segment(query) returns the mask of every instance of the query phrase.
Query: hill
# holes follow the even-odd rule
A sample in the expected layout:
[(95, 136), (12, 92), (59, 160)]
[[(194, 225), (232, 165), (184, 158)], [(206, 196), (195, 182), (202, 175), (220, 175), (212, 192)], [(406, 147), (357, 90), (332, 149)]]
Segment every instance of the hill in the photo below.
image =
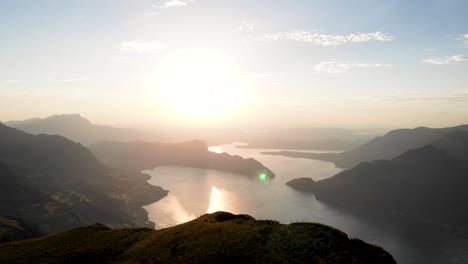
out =
[(112, 226), (119, 227), (153, 226), (148, 221), (146, 211), (141, 207), (158, 200), (165, 196), (168, 192), (159, 187), (151, 186), (147, 182), (150, 176), (138, 173), (126, 174), (108, 167), (99, 162), (91, 152), (83, 146), (60, 136), (38, 135), (32, 135), (0, 124), (0, 215), (7, 216), (37, 225), (40, 231), (44, 233), (50, 233), (97, 222), (102, 222)]
[(131, 142), (127, 143), (115, 142), (102, 142), (91, 146), (91, 151), (101, 160), (109, 166), (128, 171), (139, 171), (165, 165), (170, 166), (181, 166), (201, 168), (221, 170), (235, 173), (253, 178), (258, 178), (261, 174), (265, 178), (273, 179), (275, 174), (256, 160), (251, 158), (245, 159), (239, 156), (235, 156), (224, 153), (221, 154), (208, 151), (208, 146), (202, 141), (196, 139), (191, 141), (175, 144), (171, 144), (151, 142)]
[(468, 125), (462, 125), (460, 126), (434, 129), (432, 128), (421, 127), (413, 129), (404, 129), (392, 130), (383, 136), (377, 137), (357, 148), (340, 153), (327, 153), (319, 154), (288, 151), (274, 152), (263, 152), (263, 154), (272, 155), (280, 155), (289, 157), (314, 159), (333, 162), (337, 166), (343, 168), (351, 168), (363, 162), (385, 159), (392, 159), (400, 155), (409, 150), (424, 146), (435, 142), (443, 137), (448, 133), (455, 131), (468, 131)]
[(354, 209), (364, 210), (372, 214), (382, 213), (399, 213), (416, 219), (467, 228), (468, 216), (466, 209), (468, 205), (468, 194), (465, 189), (468, 184), (468, 158), (465, 147), (468, 143), (468, 132), (460, 131), (452, 131), (441, 138), (434, 144), (411, 150), (391, 160), (381, 160), (363, 163), (352, 169), (344, 171), (330, 178), (316, 182), (307, 178), (291, 180), (288, 185), (301, 191), (314, 193), (318, 200)]
[(295, 223), (288, 225), (283, 225), (273, 221), (258, 221), (247, 215), (235, 215), (225, 212), (216, 212), (177, 226), (156, 231), (149, 229), (111, 229), (99, 224), (83, 227), (41, 238), (0, 245), (0, 263), (20, 262), (25, 263), (215, 263), (372, 263), (396, 263), (392, 256), (381, 248), (366, 243), (357, 239), (349, 239), (345, 233), (324, 225), (309, 223)]

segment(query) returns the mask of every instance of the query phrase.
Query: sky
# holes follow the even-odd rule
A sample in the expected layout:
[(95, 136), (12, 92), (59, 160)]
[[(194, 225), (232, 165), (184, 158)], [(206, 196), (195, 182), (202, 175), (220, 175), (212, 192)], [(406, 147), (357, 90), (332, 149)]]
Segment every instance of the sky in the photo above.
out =
[[(244, 0), (229, 1), (219, 0), (86, 0), (74, 1), (52, 0), (0, 0), (0, 121), (14, 120), (68, 113), (78, 113), (96, 123), (124, 126), (152, 126), (182, 124), (224, 126), (309, 126), (354, 128), (439, 127), (468, 123), (468, 0), (389, 0), (333, 1), (292, 0), (288, 1)], [(203, 118), (192, 115), (212, 108), (222, 114), (213, 118)], [(227, 76), (212, 81), (209, 76)], [(169, 107), (167, 101), (174, 101)]]

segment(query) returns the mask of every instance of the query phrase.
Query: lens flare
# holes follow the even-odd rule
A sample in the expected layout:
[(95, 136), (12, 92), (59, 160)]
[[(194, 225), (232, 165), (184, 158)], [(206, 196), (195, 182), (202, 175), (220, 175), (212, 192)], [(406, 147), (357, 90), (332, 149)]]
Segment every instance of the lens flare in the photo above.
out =
[(268, 175), (265, 173), (260, 173), (258, 177), (259, 179), (259, 180), (263, 181), (267, 181), (268, 179)]

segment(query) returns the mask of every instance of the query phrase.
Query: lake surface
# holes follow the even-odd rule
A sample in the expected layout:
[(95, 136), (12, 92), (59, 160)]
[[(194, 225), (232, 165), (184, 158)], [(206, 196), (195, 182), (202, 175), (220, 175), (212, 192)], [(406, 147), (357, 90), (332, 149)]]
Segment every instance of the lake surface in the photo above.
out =
[(374, 221), (349, 213), (316, 200), (314, 196), (298, 192), (288, 187), (285, 183), (295, 178), (302, 177), (310, 177), (316, 180), (328, 178), (340, 172), (332, 163), (306, 159), (298, 159), (279, 156), (271, 156), (259, 154), (263, 149), (237, 149), (234, 144), (210, 147), (212, 152), (223, 152), (248, 158), (254, 158), (272, 170), (277, 175), (274, 180), (267, 182), (253, 180), (241, 175), (212, 170), (178, 167), (163, 166), (144, 172), (152, 176), (150, 183), (164, 188), (170, 191), (169, 195), (156, 203), (146, 206), (150, 220), (156, 223), (157, 228), (163, 228), (186, 222), (204, 214), (222, 210), (234, 213), (248, 214), (258, 219), (271, 219), (287, 224), (291, 222), (318, 222), (337, 228), (347, 233), (351, 237), (356, 237), (368, 242), (381, 246), (393, 255), (399, 263), (468, 263), (468, 239), (460, 238), (430, 228), (429, 234), (427, 228), (419, 225), (404, 228), (398, 227), (393, 220), (388, 222)]

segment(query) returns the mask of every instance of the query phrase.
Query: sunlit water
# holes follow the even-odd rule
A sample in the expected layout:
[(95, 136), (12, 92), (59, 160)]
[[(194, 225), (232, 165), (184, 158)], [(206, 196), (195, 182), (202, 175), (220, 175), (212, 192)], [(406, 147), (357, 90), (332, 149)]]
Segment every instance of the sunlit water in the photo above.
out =
[[(225, 152), (246, 158), (253, 157), (269, 168), (276, 174), (276, 178), (268, 182), (250, 179), (244, 176), (218, 171), (202, 169), (164, 166), (144, 172), (152, 176), (150, 183), (164, 188), (170, 191), (168, 196), (157, 202), (144, 208), (148, 210), (150, 220), (156, 223), (157, 228), (161, 228), (171, 226), (191, 220), (203, 214), (222, 210), (237, 213), (249, 214), (258, 219), (272, 219), (283, 223), (298, 222), (316, 222), (326, 224), (342, 230), (352, 237), (357, 237), (367, 242), (381, 246), (391, 253), (399, 263), (468, 263), (464, 257), (468, 255), (468, 244), (467, 239), (456, 238), (444, 233), (432, 230), (428, 235), (427, 230), (418, 230), (418, 226), (410, 230), (400, 230), (392, 224), (365, 220), (361, 217), (353, 215), (323, 203), (316, 200), (314, 196), (298, 192), (284, 184), (293, 178), (304, 177), (310, 177), (316, 180), (328, 178), (340, 172), (332, 163), (306, 159), (297, 159), (278, 156), (261, 155), (259, 149), (242, 149), (236, 148), (232, 145), (224, 145), (209, 148), (215, 152)], [(447, 254), (451, 255), (449, 260)]]

